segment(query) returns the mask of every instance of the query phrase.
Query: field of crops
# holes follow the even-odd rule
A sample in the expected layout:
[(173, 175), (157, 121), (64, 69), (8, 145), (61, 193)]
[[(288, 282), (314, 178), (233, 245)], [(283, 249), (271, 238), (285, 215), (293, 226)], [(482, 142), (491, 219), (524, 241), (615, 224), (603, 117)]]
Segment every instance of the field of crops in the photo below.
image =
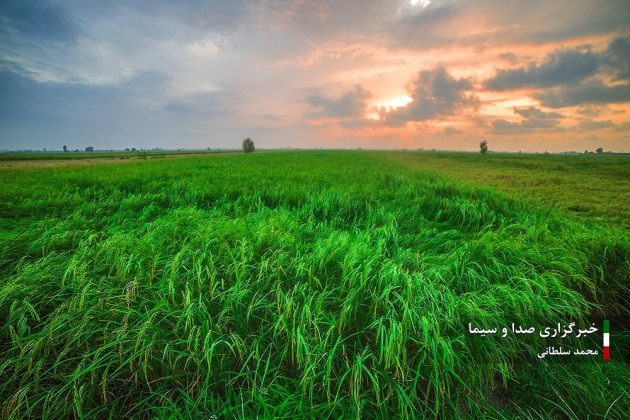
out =
[(511, 336), (498, 340), (482, 340), (469, 334), (469, 323), (541, 325), (572, 321), (585, 325), (606, 318), (620, 321), (630, 316), (630, 237), (628, 233), (630, 158), (599, 156), (524, 156), (399, 152), (304, 151), (206, 155), (55, 168), (5, 168), (0, 171), (0, 417), (162, 417), (187, 418), (282, 417), (353, 418), (490, 417), (583, 418), (589, 415), (622, 418), (630, 411), (628, 352), (628, 335), (613, 324), (612, 361), (563, 362), (537, 358), (523, 341)]

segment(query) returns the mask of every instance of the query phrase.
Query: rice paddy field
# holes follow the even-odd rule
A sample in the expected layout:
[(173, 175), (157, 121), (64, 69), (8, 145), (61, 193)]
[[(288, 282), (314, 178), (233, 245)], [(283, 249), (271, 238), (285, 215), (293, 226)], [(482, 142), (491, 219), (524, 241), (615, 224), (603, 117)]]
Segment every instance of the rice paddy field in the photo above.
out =
[[(630, 410), (627, 323), (630, 313), (630, 158), (623, 156), (575, 156), (353, 151), (297, 151), (191, 155), (102, 159), (89, 164), (38, 165), (9, 159), (0, 163), (0, 418), (525, 418), (626, 418)], [(611, 319), (611, 360), (535, 357), (543, 343), (511, 335), (501, 338), (473, 336), (468, 324), (490, 328), (516, 324), (539, 327), (574, 321), (578, 326), (600, 325), (602, 319)], [(593, 348), (601, 351), (601, 332), (593, 335)], [(568, 337), (565, 346), (577, 345)]]

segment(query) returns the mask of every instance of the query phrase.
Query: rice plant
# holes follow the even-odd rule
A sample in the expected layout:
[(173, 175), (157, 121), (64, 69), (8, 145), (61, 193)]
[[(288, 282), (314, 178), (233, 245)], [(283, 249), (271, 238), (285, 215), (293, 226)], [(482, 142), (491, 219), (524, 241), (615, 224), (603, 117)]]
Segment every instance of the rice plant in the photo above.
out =
[(141, 417), (207, 418), (298, 417), (337, 418), (504, 417), (577, 418), (598, 415), (621, 419), (630, 407), (626, 362), (562, 364), (532, 359), (523, 343), (514, 338), (482, 342), (467, 334), (468, 322), (483, 320), (499, 325), (544, 323), (559, 319), (586, 322), (593, 317), (628, 317), (630, 241), (626, 230), (599, 222), (587, 223), (562, 211), (519, 199), (493, 189), (460, 184), (435, 173), (418, 172), (392, 155), (364, 152), (293, 152), (206, 156), (90, 166), (0, 172), (0, 416), (4, 418)]

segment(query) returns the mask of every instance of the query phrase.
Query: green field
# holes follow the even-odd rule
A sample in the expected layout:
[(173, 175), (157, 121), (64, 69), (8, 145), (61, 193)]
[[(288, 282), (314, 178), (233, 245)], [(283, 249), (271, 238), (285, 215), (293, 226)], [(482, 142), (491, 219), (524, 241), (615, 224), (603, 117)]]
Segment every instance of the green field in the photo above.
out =
[[(305, 151), (199, 155), (175, 158), (143, 159), (80, 166), (46, 167), (3, 167), (0, 171), (0, 418), (144, 417), (201, 418), (303, 417), (324, 418), (482, 418), (624, 418), (630, 409), (627, 334), (616, 320), (628, 319), (630, 288), (630, 158), (622, 156), (557, 156), (411, 152)], [(612, 319), (611, 360), (563, 361), (535, 357), (540, 341), (526, 342), (514, 336), (485, 340), (468, 333), (468, 324), (541, 326), (572, 321), (587, 326), (604, 318)], [(597, 332), (594, 346), (601, 351), (601, 335)]]

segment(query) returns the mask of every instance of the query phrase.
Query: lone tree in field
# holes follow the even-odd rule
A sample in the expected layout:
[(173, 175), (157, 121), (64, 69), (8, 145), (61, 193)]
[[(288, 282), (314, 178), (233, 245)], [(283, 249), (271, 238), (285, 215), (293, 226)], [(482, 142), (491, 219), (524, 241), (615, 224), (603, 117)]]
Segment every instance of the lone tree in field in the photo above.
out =
[(480, 149), (480, 153), (483, 154), (487, 153), (488, 151), (488, 145), (486, 140), (483, 140), (479, 145)]
[(603, 149), (604, 148), (600, 147), (596, 149), (596, 153), (600, 154), (603, 153)]
[(247, 138), (243, 140), (242, 147), (244, 152), (247, 153), (251, 153), (255, 151), (255, 149), (254, 142), (249, 138)]
[(95, 149), (91, 146), (89, 146), (85, 148), (85, 151), (88, 152), (93, 152), (94, 150)]
[(63, 145), (63, 150), (64, 152), (68, 152), (67, 146), (65, 145)]

